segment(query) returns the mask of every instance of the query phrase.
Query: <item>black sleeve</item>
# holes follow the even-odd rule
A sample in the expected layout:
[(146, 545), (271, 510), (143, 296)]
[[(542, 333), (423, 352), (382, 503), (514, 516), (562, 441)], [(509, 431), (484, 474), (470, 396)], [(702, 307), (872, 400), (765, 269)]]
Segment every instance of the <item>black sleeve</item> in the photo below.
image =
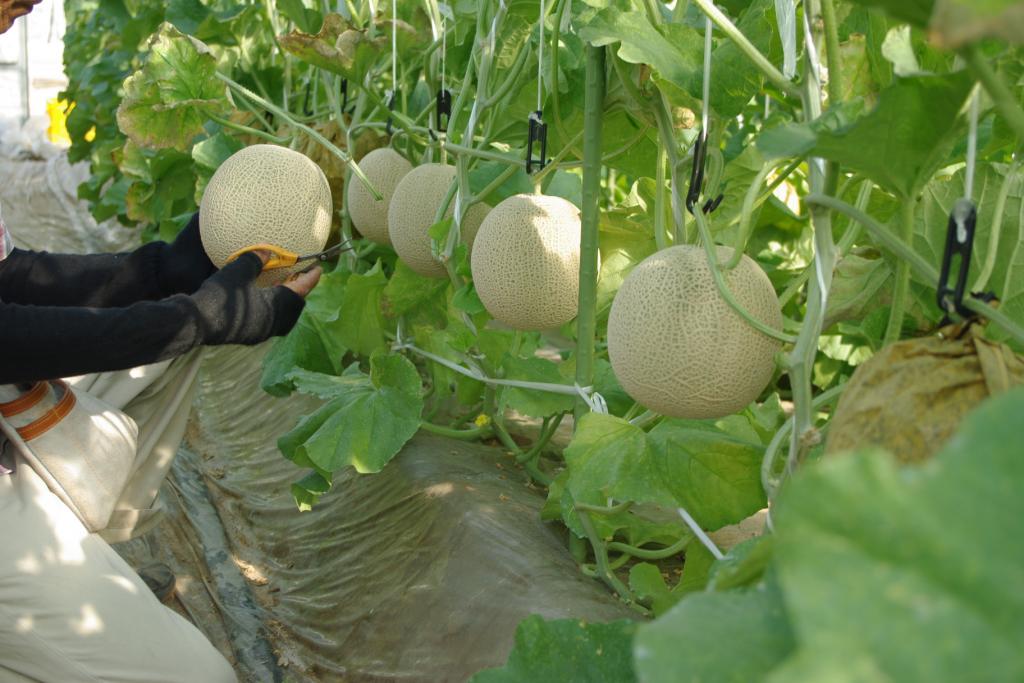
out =
[(123, 307), (136, 302), (163, 298), (157, 275), (166, 242), (151, 242), (129, 253), (76, 255), (28, 251), (16, 249), (0, 263), (0, 300), (12, 304), (31, 304), (43, 306)]
[(152, 363), (178, 356), (200, 345), (241, 344), (249, 345), (289, 333), (304, 308), (304, 298), (282, 285), (262, 289), (254, 283), (264, 264), (256, 254), (246, 254), (214, 274), (192, 296), (179, 294), (157, 301), (138, 302), (126, 307), (40, 306), (0, 302), (0, 384), (35, 381), (98, 372), (113, 371)]
[(152, 363), (178, 356), (203, 343), (203, 331), (195, 300), (183, 294), (159, 301), (137, 303), (128, 307), (106, 308), (39, 306), (0, 303), (0, 383), (25, 382), (121, 369)]

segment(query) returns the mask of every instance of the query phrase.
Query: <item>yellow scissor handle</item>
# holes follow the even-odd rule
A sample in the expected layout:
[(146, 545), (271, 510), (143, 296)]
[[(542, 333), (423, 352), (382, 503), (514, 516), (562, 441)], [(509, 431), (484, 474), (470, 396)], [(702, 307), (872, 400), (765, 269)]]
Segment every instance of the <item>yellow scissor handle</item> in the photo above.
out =
[(262, 270), (265, 271), (289, 267), (295, 265), (299, 259), (299, 255), (272, 244), (260, 243), (240, 249), (229, 256), (226, 263), (230, 263), (246, 253), (256, 251), (266, 251), (271, 254), (270, 258), (264, 265)]

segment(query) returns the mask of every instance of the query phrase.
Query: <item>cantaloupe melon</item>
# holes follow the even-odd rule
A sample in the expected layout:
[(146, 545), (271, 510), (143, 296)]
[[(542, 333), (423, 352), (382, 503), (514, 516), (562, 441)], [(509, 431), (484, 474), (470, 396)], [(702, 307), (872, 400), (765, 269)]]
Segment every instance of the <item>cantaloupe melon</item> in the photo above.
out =
[[(716, 418), (735, 413), (757, 398), (774, 374), (774, 357), (781, 344), (752, 327), (733, 310), (718, 292), (703, 248), (689, 245), (671, 247), (653, 254), (638, 264), (623, 282), (613, 301), (608, 322), (608, 352), (615, 375), (629, 395), (649, 409), (668, 416), (693, 419)], [(737, 267), (723, 274), (736, 300), (755, 318), (774, 329), (781, 329), (783, 321), (779, 301), (765, 272), (745, 254)], [(729, 247), (717, 247), (718, 261), (726, 262), (734, 251)]]
[[(200, 204), (200, 232), (204, 249), (216, 267), (223, 267), (230, 255), (242, 248), (261, 243), (272, 244), (303, 256), (324, 249), (330, 232), (333, 207), (330, 187), (322, 170), (304, 155), (280, 146), (259, 144), (243, 148), (224, 161), (209, 181)], [(294, 272), (309, 266), (307, 262), (295, 266), (261, 273), (257, 281), (262, 287), (280, 283)]]
[(380, 244), (390, 244), (387, 221), (389, 204), (395, 189), (402, 178), (412, 170), (412, 165), (402, 156), (390, 148), (381, 148), (370, 152), (358, 164), (384, 199), (377, 201), (362, 183), (355, 179), (349, 184), (346, 194), (348, 212), (354, 226), (365, 237)]
[[(404, 176), (395, 188), (388, 210), (388, 233), (394, 249), (403, 262), (416, 272), (426, 277), (442, 278), (447, 276), (444, 265), (434, 258), (431, 249), (431, 239), (428, 232), (456, 174), (455, 166), (432, 163), (418, 166)], [(480, 224), (491, 209), (487, 204), (479, 203), (469, 208), (461, 225), (462, 240), (471, 247)], [(455, 203), (453, 199), (445, 215), (449, 217), (453, 215)]]
[(472, 251), (471, 264), (474, 282), (481, 301), (494, 318), (516, 329), (540, 330), (558, 327), (572, 320), (577, 315), (578, 305), (581, 223), (578, 207), (561, 197), (521, 194), (504, 199), (485, 218), (476, 236)]

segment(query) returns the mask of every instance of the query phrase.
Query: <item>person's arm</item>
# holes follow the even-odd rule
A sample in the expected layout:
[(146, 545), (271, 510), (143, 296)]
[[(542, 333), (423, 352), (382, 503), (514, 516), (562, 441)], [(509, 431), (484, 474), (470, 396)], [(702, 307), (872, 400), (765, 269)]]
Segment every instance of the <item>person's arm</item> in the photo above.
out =
[(76, 255), (28, 251), (16, 249), (0, 263), (0, 298), (6, 303), (47, 306), (123, 307), (141, 301), (153, 301), (181, 293), (192, 294), (216, 270), (202, 248), (199, 232), (198, 212), (173, 243), (151, 242), (128, 253)]
[(26, 382), (134, 367), (178, 356), (199, 345), (254, 344), (273, 336), (285, 335), (295, 323), (304, 305), (303, 296), (284, 286), (260, 288), (253, 282), (264, 264), (256, 254), (246, 254), (211, 277), (194, 295), (176, 295), (156, 302), (141, 302), (127, 307), (109, 308), (34, 306), (0, 303), (0, 383)]

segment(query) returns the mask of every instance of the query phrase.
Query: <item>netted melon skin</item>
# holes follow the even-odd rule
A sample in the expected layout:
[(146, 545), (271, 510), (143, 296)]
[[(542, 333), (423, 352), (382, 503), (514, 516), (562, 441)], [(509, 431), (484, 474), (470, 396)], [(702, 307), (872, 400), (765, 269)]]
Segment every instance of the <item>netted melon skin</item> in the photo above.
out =
[[(446, 268), (432, 254), (429, 230), (456, 174), (456, 168), (452, 166), (432, 163), (418, 166), (404, 176), (395, 188), (388, 210), (388, 233), (393, 247), (401, 260), (414, 271), (426, 277), (441, 278), (447, 277)], [(471, 248), (482, 221), (491, 209), (488, 205), (480, 203), (470, 207), (461, 225), (461, 239)], [(451, 217), (454, 212), (455, 200), (449, 204), (445, 217)]]
[(365, 237), (379, 244), (391, 244), (388, 231), (388, 209), (395, 190), (402, 178), (412, 170), (412, 164), (391, 148), (382, 148), (369, 152), (358, 164), (375, 188), (379, 191), (383, 198), (379, 201), (375, 200), (363, 183), (353, 177), (347, 189), (346, 198), (348, 212), (354, 226)]
[(542, 330), (559, 327), (575, 318), (578, 307), (581, 224), (579, 210), (571, 202), (559, 197), (540, 195), (521, 194), (507, 198), (494, 207), (480, 226), (472, 251), (471, 266), (475, 286), (481, 301), (493, 317), (516, 330)]
[[(676, 246), (654, 253), (635, 267), (622, 284), (611, 306), (608, 325), (608, 352), (615, 375), (630, 396), (649, 409), (667, 416), (691, 419), (717, 418), (737, 412), (756, 399), (774, 374), (774, 357), (782, 344), (749, 326), (719, 295), (702, 247)], [(775, 329), (781, 329), (783, 321), (779, 301), (765, 272), (745, 254), (735, 269), (725, 272), (726, 281), (738, 302), (758, 320)], [(720, 263), (728, 260), (734, 251), (729, 247), (716, 247)]]
[[(323, 250), (330, 233), (333, 207), (330, 187), (322, 170), (304, 155), (281, 146), (260, 144), (243, 148), (223, 162), (209, 181), (200, 204), (200, 233), (204, 249), (216, 267), (223, 267), (230, 255), (242, 248), (261, 243), (273, 244), (303, 256)], [(308, 262), (293, 267), (264, 272), (256, 280), (261, 287), (278, 284), (294, 273), (308, 267)]]

